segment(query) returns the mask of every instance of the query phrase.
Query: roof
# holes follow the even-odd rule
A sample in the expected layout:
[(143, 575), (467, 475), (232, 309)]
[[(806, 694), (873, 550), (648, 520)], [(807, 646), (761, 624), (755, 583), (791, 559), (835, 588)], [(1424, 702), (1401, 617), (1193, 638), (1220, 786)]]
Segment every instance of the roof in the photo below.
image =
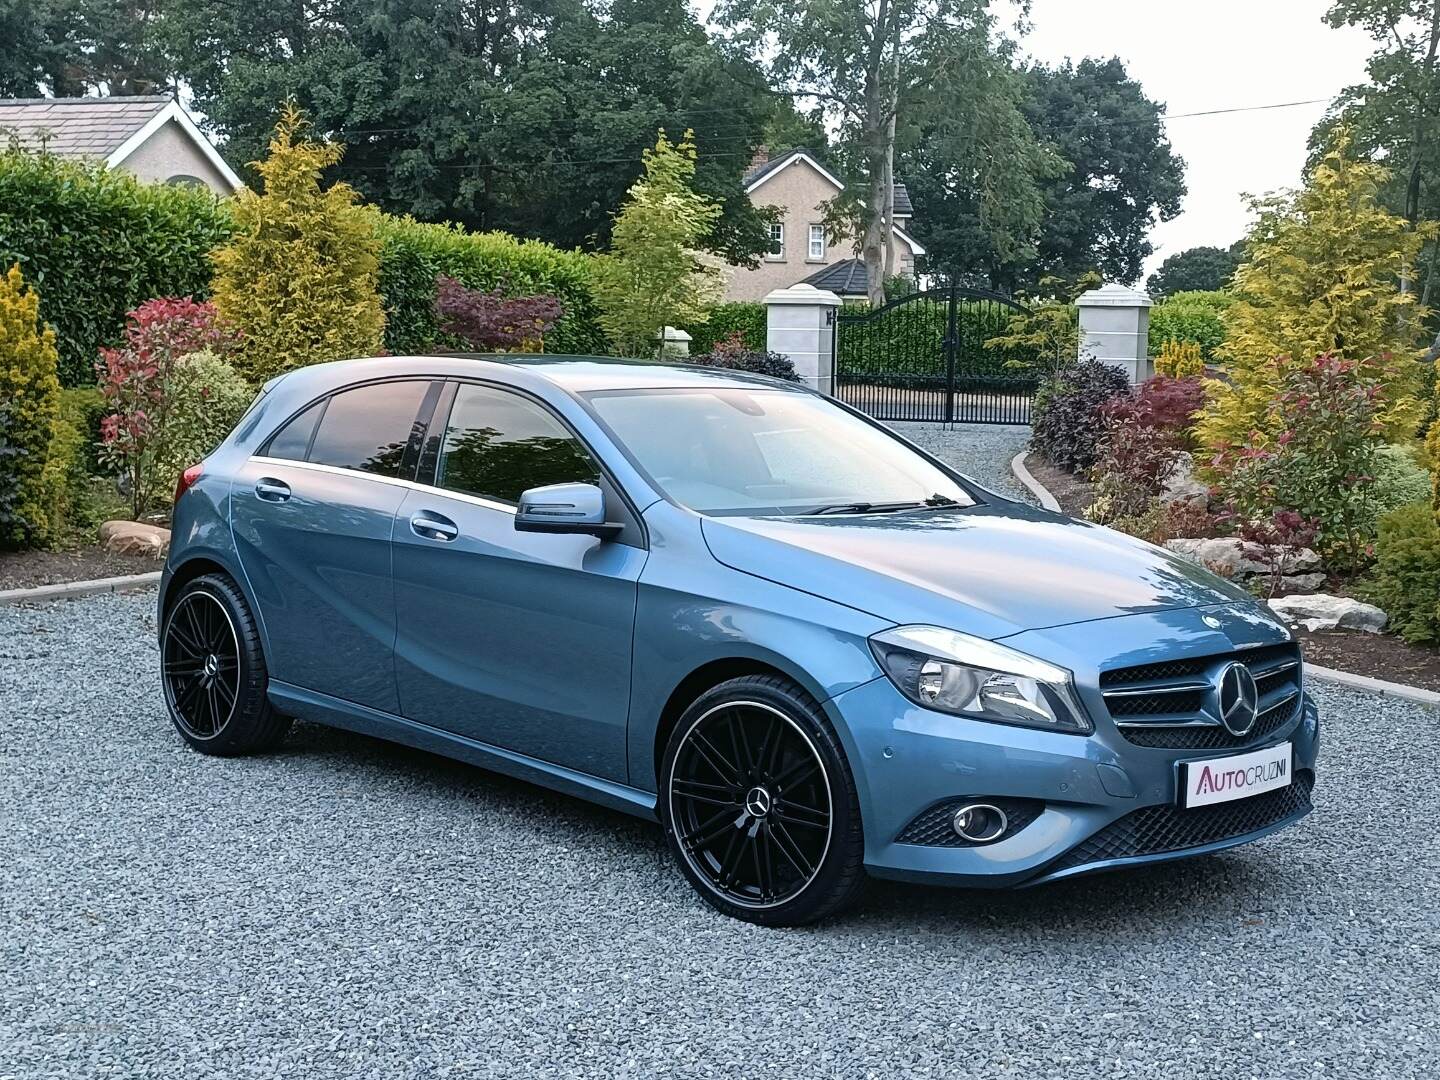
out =
[(180, 104), (169, 96), (116, 96), (112, 97), (0, 99), (0, 132), (14, 132), (23, 146), (38, 148), (43, 144), (52, 154), (103, 161), (108, 166), (117, 167), (165, 124), (174, 122), (235, 191), (244, 184)]
[(714, 387), (731, 388), (754, 387), (803, 389), (802, 384), (793, 384), (750, 373), (709, 368), (693, 363), (671, 363), (592, 356), (570, 356), (550, 354), (448, 354), (363, 358), (307, 366), (281, 377), (280, 381), (291, 390), (320, 393), (352, 381), (407, 375), (442, 377), (484, 376), (487, 369), (503, 368), (521, 374), (516, 384), (538, 380), (577, 394), (608, 390)]
[[(786, 166), (796, 161), (804, 161), (839, 190), (844, 188), (843, 182), (820, 163), (818, 155), (806, 148), (794, 148), (764, 162), (749, 168), (743, 175), (743, 183), (747, 192), (752, 192)], [(894, 187), (894, 212), (897, 217), (911, 217), (914, 213), (908, 190), (903, 183), (895, 182)]]
[(105, 159), (121, 147), (134, 133), (142, 128), (172, 100), (167, 95), (102, 98), (72, 98), (0, 99), (0, 127), (14, 133), (25, 146), (38, 147), (43, 141), (51, 152), (60, 155)]
[(851, 258), (826, 266), (814, 274), (804, 279), (802, 283), (833, 292), (840, 296), (868, 296), (868, 277), (863, 260), (856, 258)]

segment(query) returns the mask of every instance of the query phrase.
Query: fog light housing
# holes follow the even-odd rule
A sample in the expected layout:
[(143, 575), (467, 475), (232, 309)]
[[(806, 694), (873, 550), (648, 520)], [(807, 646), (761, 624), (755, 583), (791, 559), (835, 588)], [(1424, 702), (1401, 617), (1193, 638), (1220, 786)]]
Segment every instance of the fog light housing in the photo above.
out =
[(1008, 817), (1002, 809), (992, 804), (984, 803), (969, 803), (956, 810), (951, 820), (951, 827), (961, 839), (973, 844), (985, 844), (997, 840), (1005, 834), (1009, 825)]

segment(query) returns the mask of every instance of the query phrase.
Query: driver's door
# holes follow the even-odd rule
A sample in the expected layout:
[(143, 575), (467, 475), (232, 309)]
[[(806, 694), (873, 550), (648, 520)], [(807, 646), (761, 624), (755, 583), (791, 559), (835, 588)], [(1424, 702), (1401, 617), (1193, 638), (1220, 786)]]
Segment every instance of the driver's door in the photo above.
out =
[(535, 399), (495, 386), (460, 382), (437, 410), (421, 484), (409, 492), (395, 519), (393, 553), (398, 625), (395, 659), (401, 713), (409, 719), (546, 761), (622, 782), (626, 781), (626, 727), (637, 582), (647, 554), (633, 535), (609, 542), (588, 536), (517, 532), (513, 512), (522, 490), (555, 482), (602, 482), (602, 473), (590, 452), (557, 416)]

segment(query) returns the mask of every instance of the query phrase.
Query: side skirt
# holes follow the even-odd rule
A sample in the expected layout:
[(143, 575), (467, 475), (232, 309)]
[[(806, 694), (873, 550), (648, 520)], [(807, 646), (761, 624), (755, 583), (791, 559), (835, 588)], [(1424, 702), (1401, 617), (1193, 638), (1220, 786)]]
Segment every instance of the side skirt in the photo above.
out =
[(282, 714), (376, 737), (442, 755), (574, 796), (651, 821), (658, 821), (654, 794), (514, 752), (390, 714), (272, 679), (267, 692), (272, 705)]

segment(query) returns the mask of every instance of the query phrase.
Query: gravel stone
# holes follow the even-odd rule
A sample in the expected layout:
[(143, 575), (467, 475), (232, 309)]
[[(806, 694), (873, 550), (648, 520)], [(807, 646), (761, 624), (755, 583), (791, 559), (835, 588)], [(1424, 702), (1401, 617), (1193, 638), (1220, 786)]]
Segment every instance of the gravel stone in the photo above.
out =
[(1014, 456), (1028, 447), (1031, 431), (1029, 426), (969, 424), (957, 424), (947, 427), (938, 423), (914, 422), (892, 422), (887, 425), (907, 439), (943, 460), (963, 474), (972, 478), (983, 486), (1009, 498), (1036, 504), (1034, 496), (1015, 479), (1009, 464)]
[(1314, 814), (1296, 829), (1225, 854), (1019, 892), (954, 891), (872, 882), (860, 909), (815, 928), (777, 932), (725, 919), (703, 905), (672, 866), (658, 827), (419, 752), (303, 723), (273, 756), (220, 761), (187, 750), (164, 717), (158, 682), (152, 592), (0, 609), (0, 1077), (307, 1077), (792, 1077), (1417, 1078), (1437, 1075), (1440, 929), (1440, 831), (1434, 827), (1440, 715), (1417, 706), (1317, 685), (1324, 735)]

